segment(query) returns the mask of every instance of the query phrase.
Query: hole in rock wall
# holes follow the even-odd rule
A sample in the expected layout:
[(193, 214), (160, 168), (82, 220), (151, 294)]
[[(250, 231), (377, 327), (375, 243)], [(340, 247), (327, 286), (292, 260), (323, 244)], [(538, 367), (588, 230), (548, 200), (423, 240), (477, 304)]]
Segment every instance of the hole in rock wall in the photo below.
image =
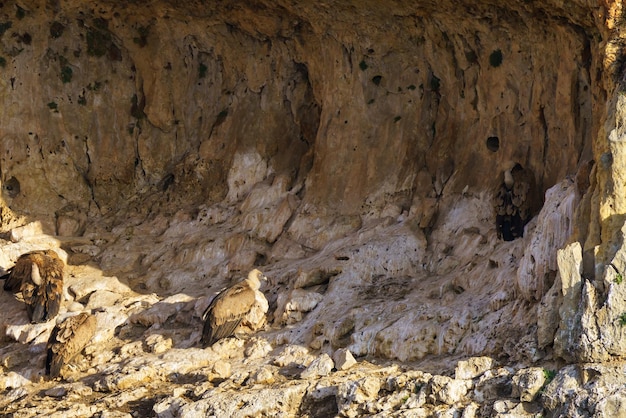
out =
[(20, 182), (14, 177), (12, 177), (6, 181), (3, 188), (6, 194), (11, 198), (15, 198), (20, 192)]
[(498, 137), (492, 136), (487, 139), (486, 144), (488, 150), (493, 152), (497, 152), (498, 151), (500, 146), (500, 142)]

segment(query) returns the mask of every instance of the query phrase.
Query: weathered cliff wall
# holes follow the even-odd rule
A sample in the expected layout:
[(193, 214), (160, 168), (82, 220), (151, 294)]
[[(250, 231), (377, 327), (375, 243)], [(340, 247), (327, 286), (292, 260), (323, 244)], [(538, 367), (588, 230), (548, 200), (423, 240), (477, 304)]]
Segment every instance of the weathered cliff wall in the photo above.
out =
[[(271, 278), (265, 291), (271, 307), (261, 355), (287, 343), (330, 355), (349, 348), (353, 354), (410, 362), (436, 356), (490, 355), (504, 362), (602, 361), (623, 356), (621, 278), (626, 268), (623, 248), (623, 80), (620, 2), (556, 1), (539, 2), (453, 1), (201, 2), (33, 1), (3, 2), (0, 9), (0, 216), (3, 239), (0, 267), (7, 269), (20, 253), (36, 248), (54, 248), (68, 255), (68, 296), (63, 312), (97, 308), (99, 329), (80, 369), (93, 390), (116, 393), (126, 390), (117, 373), (135, 367), (138, 381), (159, 387), (181, 383), (149, 367), (157, 354), (171, 355), (166, 367), (178, 368), (177, 355), (197, 344), (201, 313), (214, 293), (257, 265)], [(517, 163), (530, 170), (537, 188), (524, 238), (502, 243), (496, 236), (492, 198), (505, 170)], [(30, 385), (41, 373), (19, 354), (20, 347), (45, 341), (51, 327), (24, 324), (20, 304), (7, 294), (1, 295), (11, 312), (2, 321), (2, 370), (19, 370), (20, 380), (3, 379), (3, 388)], [(199, 363), (184, 366), (190, 375), (227, 355), (218, 350), (195, 350)], [(338, 395), (336, 383), (331, 394), (298, 387), (312, 403)], [(546, 402), (541, 407), (554, 412), (563, 402)], [(243, 357), (243, 345), (229, 347)], [(229, 384), (243, 384), (226, 373)]]
[[(45, 217), (71, 206), (100, 215), (123, 205), (128, 198), (151, 187), (182, 201), (212, 203), (240, 198), (256, 182), (272, 174), (287, 174), (290, 189), (305, 181), (303, 206), (320, 213), (377, 216), (390, 202), (407, 211), (414, 200), (421, 202), (463, 190), (482, 190), (498, 184), (505, 164), (515, 160), (533, 171), (543, 192), (567, 174), (573, 174), (581, 157), (591, 159), (591, 144), (603, 114), (602, 50), (599, 30), (585, 14), (572, 16), (531, 7), (525, 10), (471, 2), (464, 6), (409, 6), (400, 2), (379, 8), (374, 2), (362, 10), (351, 4), (305, 5), (299, 4), (210, 6), (190, 5), (180, 8), (161, 2), (120, 6), (116, 2), (84, 5), (79, 2), (55, 5), (34, 2), (17, 5), (7, 3), (3, 9), (3, 106), (2, 175), (5, 183), (15, 177), (22, 192), (3, 196), (14, 211)], [(258, 167), (252, 178), (227, 181), (232, 166), (249, 158)], [(298, 218), (308, 218), (301, 209)]]

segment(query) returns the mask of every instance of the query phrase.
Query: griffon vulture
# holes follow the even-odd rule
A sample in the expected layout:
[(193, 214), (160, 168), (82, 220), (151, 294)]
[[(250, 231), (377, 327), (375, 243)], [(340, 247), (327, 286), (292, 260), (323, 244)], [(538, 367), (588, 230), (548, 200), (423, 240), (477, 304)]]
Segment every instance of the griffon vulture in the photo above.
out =
[(494, 202), (494, 206), (496, 213), (496, 223), (498, 238), (503, 239), (505, 241), (511, 241), (518, 237), (522, 237), (524, 232), (524, 227), (532, 217), (533, 206), (534, 204), (535, 184), (533, 175), (530, 171), (525, 169), (520, 164), (515, 164), (512, 168), (504, 171), (504, 180), (498, 191)]
[(58, 377), (63, 366), (72, 360), (77, 354), (81, 352), (94, 335), (96, 328), (96, 317), (88, 313), (84, 312), (77, 315), (66, 318), (54, 326), (47, 343), (46, 374), (54, 378)]
[(5, 277), (4, 289), (15, 293), (21, 290), (31, 323), (45, 322), (53, 318), (58, 314), (63, 296), (63, 277), (64, 263), (54, 250), (38, 250), (21, 255)]
[(257, 302), (256, 298), (258, 294), (264, 297), (259, 291), (261, 281), (266, 279), (262, 272), (257, 269), (253, 269), (248, 275), (246, 279), (237, 283), (215, 296), (205, 311), (202, 318), (204, 322), (202, 340), (203, 346), (209, 346), (221, 339), (234, 335), (235, 330), (244, 318), (253, 308)]

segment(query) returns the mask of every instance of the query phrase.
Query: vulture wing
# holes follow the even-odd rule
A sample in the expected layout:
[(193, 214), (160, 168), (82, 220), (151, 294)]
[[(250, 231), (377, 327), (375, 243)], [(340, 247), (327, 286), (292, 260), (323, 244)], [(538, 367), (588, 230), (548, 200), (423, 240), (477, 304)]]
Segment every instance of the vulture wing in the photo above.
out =
[(4, 285), (3, 287), (5, 291), (9, 291), (15, 293), (20, 290), (21, 286), (21, 278), (18, 274), (14, 274), (15, 269), (14, 267), (8, 270), (7, 274), (3, 275), (1, 279), (5, 279)]
[(247, 313), (251, 310), (255, 303), (255, 292), (245, 280), (220, 293), (214, 298), (205, 311), (203, 316), (204, 324), (203, 330), (202, 343), (206, 346), (212, 345), (220, 339), (228, 337), (233, 335), (236, 328)]
[(69, 317), (54, 327), (47, 343), (46, 374), (54, 378), (59, 376), (62, 367), (74, 358), (77, 354), (81, 352), (94, 335), (96, 328), (96, 317), (85, 312), (75, 316)]
[(43, 252), (35, 252), (24, 255), (19, 258), (11, 274), (17, 271), (21, 279), (21, 290), (30, 320), (34, 323), (44, 322), (55, 317), (58, 314), (63, 296), (63, 272), (64, 264), (54, 251), (45, 251)]

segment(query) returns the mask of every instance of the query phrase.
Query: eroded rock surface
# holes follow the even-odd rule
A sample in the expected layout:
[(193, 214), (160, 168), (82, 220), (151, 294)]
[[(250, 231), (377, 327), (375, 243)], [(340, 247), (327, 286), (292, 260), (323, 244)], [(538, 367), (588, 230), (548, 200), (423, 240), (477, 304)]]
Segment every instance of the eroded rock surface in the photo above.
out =
[[(68, 261), (61, 315), (89, 310), (98, 323), (90, 344), (62, 370), (60, 380), (44, 379), (45, 343), (54, 323), (30, 325), (22, 302), (9, 293), (0, 294), (0, 409), (14, 416), (442, 416), (607, 416), (620, 413), (626, 306), (624, 234), (624, 100), (621, 61), (621, 2), (541, 1), (500, 3), (488, 1), (299, 2), (288, 0), (206, 4), (202, 2), (54, 2), (27, 0), (0, 4), (0, 231), (0, 266), (5, 272), (20, 254), (36, 249), (54, 248)], [(270, 305), (266, 321), (262, 312), (239, 328), (238, 336), (201, 348), (202, 313), (213, 295), (259, 266), (270, 279), (263, 291)], [(534, 175), (540, 200), (522, 238), (506, 243), (497, 239), (492, 204), (494, 189), (511, 163), (519, 163)]]

